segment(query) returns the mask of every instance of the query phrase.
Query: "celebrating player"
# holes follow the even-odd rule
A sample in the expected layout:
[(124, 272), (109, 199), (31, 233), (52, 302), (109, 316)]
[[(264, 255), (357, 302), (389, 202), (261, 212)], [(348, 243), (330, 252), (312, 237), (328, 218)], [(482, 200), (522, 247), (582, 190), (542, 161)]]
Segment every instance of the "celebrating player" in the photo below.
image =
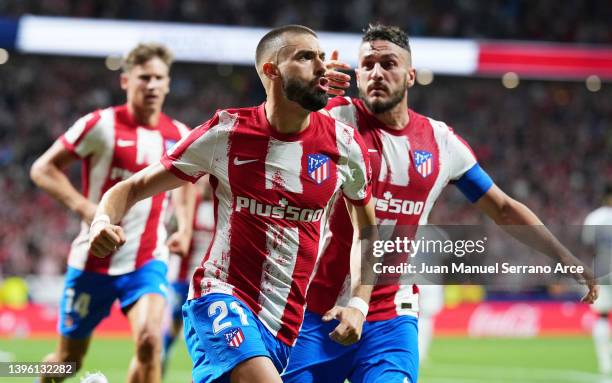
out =
[[(183, 306), (184, 330), (190, 355), (194, 364), (192, 375), (195, 382), (269, 383), (282, 382), (278, 372), (283, 369), (302, 322), (306, 291), (322, 241), (321, 230), (325, 223), (327, 211), (337, 193), (343, 194), (359, 228), (375, 227), (374, 209), (370, 200), (368, 155), (362, 140), (354, 129), (323, 114), (313, 112), (327, 105), (328, 80), (325, 76), (324, 56), (315, 33), (306, 27), (293, 25), (274, 29), (261, 38), (256, 51), (256, 67), (267, 94), (267, 102), (257, 107), (221, 110), (210, 120), (194, 130), (163, 158), (161, 164), (153, 165), (109, 190), (102, 199), (91, 227), (91, 249), (97, 256), (104, 257), (124, 243), (123, 228), (115, 225), (135, 202), (159, 192), (179, 186), (186, 180), (193, 182), (208, 172), (215, 197), (216, 228), (213, 241), (199, 268), (194, 273), (188, 302)], [(341, 344), (351, 344), (359, 340), (372, 287), (357, 283), (347, 307), (335, 307), (331, 314), (341, 322), (331, 332), (331, 337)]]
[[(376, 201), (376, 216), (379, 223), (386, 225), (424, 225), (435, 201), (447, 183), (454, 183), (465, 196), (500, 225), (543, 225), (527, 207), (511, 198), (498, 188), (480, 166), (469, 146), (444, 123), (418, 114), (407, 107), (408, 90), (415, 82), (415, 71), (411, 65), (411, 52), (406, 34), (397, 27), (374, 25), (368, 28), (362, 40), (356, 77), (360, 98), (336, 97), (331, 100), (326, 108), (333, 117), (358, 128), (364, 138), (372, 165), (373, 195)], [(417, 337), (418, 287), (410, 285), (390, 284), (375, 286), (361, 342), (348, 347), (341, 347), (330, 341), (328, 334), (336, 324), (327, 313), (336, 303), (345, 301), (345, 286), (351, 286), (348, 259), (351, 247), (352, 229), (346, 209), (336, 208), (330, 218), (330, 236), (308, 292), (305, 319), (297, 342), (283, 376), (283, 382), (296, 383), (316, 382), (341, 383), (347, 378), (352, 382), (417, 382), (419, 365)], [(552, 236), (539, 235), (536, 242), (556, 257), (566, 256), (566, 251)], [(585, 301), (592, 302), (596, 295), (595, 287), (591, 285)], [(333, 60), (328, 67), (346, 69), (346, 65)], [(347, 80), (337, 77), (340, 82)]]
[[(122, 88), (127, 94), (127, 104), (96, 111), (81, 118), (32, 165), (31, 177), (36, 184), (82, 218), (82, 229), (72, 245), (68, 260), (68, 267), (60, 310), (59, 325), (60, 339), (56, 351), (46, 357), (46, 361), (63, 362), (75, 362), (78, 370), (87, 351), (94, 328), (107, 316), (114, 301), (119, 299), (123, 311), (130, 321), (135, 345), (135, 355), (129, 367), (128, 382), (160, 382), (161, 321), (163, 316), (167, 289), (166, 264), (168, 253), (163, 217), (168, 202), (163, 192), (136, 204), (122, 220), (125, 231), (126, 245), (104, 258), (95, 257), (89, 250), (89, 225), (93, 219), (98, 201), (107, 190), (117, 183), (160, 159), (165, 152), (189, 131), (184, 125), (167, 117), (161, 111), (164, 100), (169, 90), (169, 72), (172, 60), (171, 53), (163, 46), (155, 44), (140, 44), (128, 54), (120, 79)], [(182, 189), (173, 193), (173, 202), (176, 206), (179, 230), (169, 241), (174, 252), (186, 252), (190, 241), (191, 225), (187, 212), (190, 208), (186, 202), (193, 190)], [(61, 169), (77, 159), (81, 159), (83, 168), (82, 194), (75, 189)], [(61, 380), (53, 377), (54, 383)]]

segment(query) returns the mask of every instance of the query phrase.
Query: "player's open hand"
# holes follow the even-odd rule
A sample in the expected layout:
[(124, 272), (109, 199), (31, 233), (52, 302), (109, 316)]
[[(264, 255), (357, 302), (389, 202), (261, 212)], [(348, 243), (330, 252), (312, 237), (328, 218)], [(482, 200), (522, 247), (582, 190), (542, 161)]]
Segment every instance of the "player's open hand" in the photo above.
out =
[(187, 256), (190, 246), (191, 238), (191, 234), (183, 232), (177, 231), (172, 234), (168, 239), (166, 243), (171, 253), (176, 254), (183, 257)]
[(125, 243), (126, 239), (123, 230), (120, 226), (113, 225), (107, 221), (98, 219), (94, 219), (90, 229), (90, 250), (94, 256), (102, 258), (111, 254), (117, 250)]
[(329, 60), (325, 62), (326, 70), (325, 77), (329, 79), (329, 87), (328, 94), (336, 96), (342, 96), (346, 93), (346, 89), (350, 88), (350, 75), (341, 72), (338, 70), (352, 70), (351, 66), (343, 62), (338, 59), (339, 54), (337, 50), (334, 50)]
[(331, 339), (340, 344), (347, 346), (355, 343), (359, 341), (361, 337), (363, 324), (365, 317), (358, 309), (351, 307), (346, 307), (336, 306), (327, 312), (326, 312), (322, 319), (323, 321), (327, 322), (333, 319), (340, 321), (337, 327), (329, 335)]

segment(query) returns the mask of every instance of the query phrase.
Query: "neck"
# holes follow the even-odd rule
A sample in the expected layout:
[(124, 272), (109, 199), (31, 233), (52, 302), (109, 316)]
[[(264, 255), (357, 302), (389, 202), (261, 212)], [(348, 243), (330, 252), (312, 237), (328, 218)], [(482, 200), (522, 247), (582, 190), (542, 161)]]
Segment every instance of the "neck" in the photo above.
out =
[(405, 96), (399, 103), (390, 109), (382, 113), (374, 114), (376, 118), (389, 127), (395, 130), (400, 130), (404, 129), (409, 122), (409, 118), (407, 100)]
[(150, 126), (156, 126), (159, 121), (161, 112), (160, 110), (143, 108), (137, 108), (132, 104), (128, 102), (127, 107), (130, 114), (135, 122), (141, 125)]
[(265, 108), (266, 116), (273, 129), (282, 134), (296, 134), (301, 132), (307, 128), (310, 122), (310, 112), (306, 110), (296, 103), (288, 100), (281, 95), (273, 95), (266, 100)]

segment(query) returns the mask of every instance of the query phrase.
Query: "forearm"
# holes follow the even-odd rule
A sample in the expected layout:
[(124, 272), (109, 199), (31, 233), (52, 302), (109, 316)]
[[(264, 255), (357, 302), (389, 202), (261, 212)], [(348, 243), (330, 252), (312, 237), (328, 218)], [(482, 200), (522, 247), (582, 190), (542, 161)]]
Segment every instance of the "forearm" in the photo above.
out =
[(103, 196), (98, 205), (95, 217), (97, 218), (105, 215), (109, 217), (111, 223), (118, 224), (129, 209), (132, 206), (137, 202), (134, 198), (134, 193), (132, 192), (133, 184), (129, 179), (118, 183), (108, 190)]
[(66, 175), (62, 171), (52, 164), (47, 164), (35, 163), (32, 168), (30, 173), (32, 181), (40, 188), (46, 192), (59, 202), (72, 211), (82, 216), (87, 209), (88, 205), (94, 203), (90, 201), (74, 187)]
[(373, 207), (369, 205), (362, 208), (349, 207), (349, 211), (354, 225), (354, 230), (353, 245), (351, 251), (351, 263), (352, 297), (358, 297), (368, 303), (376, 281), (376, 275), (374, 272), (374, 265), (375, 261), (372, 250), (372, 244), (378, 239), (378, 234)]

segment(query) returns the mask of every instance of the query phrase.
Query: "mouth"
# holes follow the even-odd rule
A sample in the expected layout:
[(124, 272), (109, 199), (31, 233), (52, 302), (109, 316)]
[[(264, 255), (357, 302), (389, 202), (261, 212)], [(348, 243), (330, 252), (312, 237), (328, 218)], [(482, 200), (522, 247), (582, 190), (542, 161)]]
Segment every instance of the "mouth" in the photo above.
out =
[(158, 95), (150, 94), (149, 95), (145, 95), (145, 100), (148, 101), (156, 101), (159, 97)]
[(370, 85), (367, 89), (368, 94), (371, 95), (375, 96), (382, 95), (386, 93), (388, 93), (388, 88), (385, 86), (381, 84), (377, 83), (377, 84)]
[(319, 90), (323, 92), (327, 93), (329, 89), (329, 79), (325, 78), (326, 77), (322, 77), (317, 80), (315, 80), (315, 87)]

